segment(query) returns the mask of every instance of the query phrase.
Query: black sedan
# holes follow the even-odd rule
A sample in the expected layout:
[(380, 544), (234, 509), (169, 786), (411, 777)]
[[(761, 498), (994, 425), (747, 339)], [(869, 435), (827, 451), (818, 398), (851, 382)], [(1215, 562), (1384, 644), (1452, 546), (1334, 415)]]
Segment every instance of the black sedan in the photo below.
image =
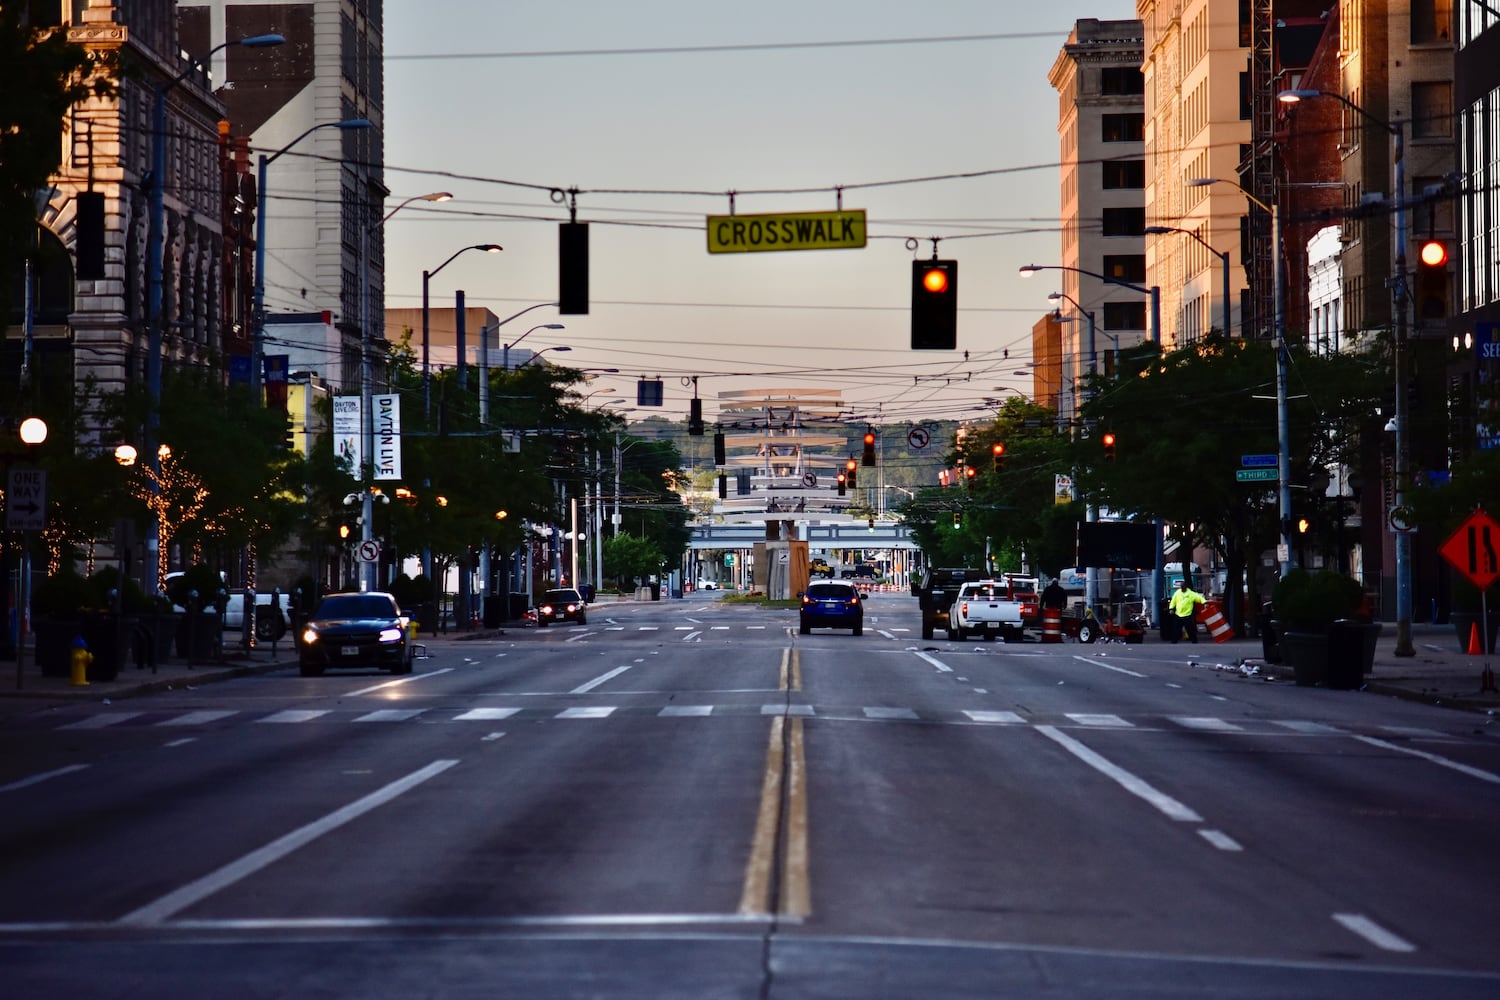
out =
[(537, 622), (539, 627), (544, 627), (553, 622), (573, 621), (580, 625), (585, 625), (587, 621), (586, 602), (578, 590), (570, 588), (547, 590), (537, 608)]
[(333, 594), (325, 596), (298, 636), (300, 673), (304, 676), (319, 676), (328, 668), (362, 667), (383, 669), (396, 674), (410, 673), (413, 665), (412, 648), (407, 616), (402, 613), (394, 597), (387, 592)]

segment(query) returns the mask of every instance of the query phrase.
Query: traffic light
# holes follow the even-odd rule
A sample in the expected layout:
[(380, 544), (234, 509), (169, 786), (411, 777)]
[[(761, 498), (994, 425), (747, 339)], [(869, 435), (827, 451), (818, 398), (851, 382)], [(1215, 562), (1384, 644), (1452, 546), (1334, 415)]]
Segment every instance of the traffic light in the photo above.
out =
[(961, 527), (961, 515), (959, 512), (955, 511), (952, 516), (953, 522), (953, 528), (956, 530)]
[(1305, 516), (1297, 519), (1295, 527), (1298, 534), (1307, 534), (1311, 525), (1309, 519)]
[(851, 488), (856, 488), (856, 476), (858, 464), (854, 458), (850, 456), (846, 463), (845, 470), (846, 468), (847, 485)]
[(956, 350), (956, 306), (958, 267), (956, 260), (914, 261), (912, 271), (911, 346), (913, 350)]
[(74, 195), (75, 211), (76, 278), (100, 281), (105, 278), (105, 197), (103, 192), (89, 190)]
[(688, 424), (688, 435), (693, 436), (704, 436), (705, 428), (702, 411), (702, 400), (696, 397), (690, 400), (690, 410)]
[(1102, 435), (1101, 441), (1103, 446), (1103, 453), (1104, 461), (1108, 463), (1114, 463), (1116, 454), (1116, 435), (1112, 432), (1107, 432)]
[(968, 487), (972, 489), (975, 485), (977, 481), (977, 469), (973, 466), (965, 466), (964, 471), (965, 480)]
[(843, 471), (837, 474), (837, 492), (839, 496), (846, 496), (847, 490), (847, 476)]
[(560, 314), (587, 314), (589, 310), (589, 242), (588, 223), (560, 223), (559, 230), (559, 283), (558, 310)]
[(861, 463), (864, 467), (874, 467), (876, 464), (875, 447), (876, 437), (873, 431), (867, 429), (863, 437), (863, 452)]
[(727, 475), (721, 473), (718, 477), (718, 497), (721, 499), (727, 499)]
[(288, 415), (285, 422), (283, 438), (283, 446), (286, 451), (296, 451), (296, 436), (294, 426), (290, 415)]
[(340, 523), (338, 530), (340, 540), (347, 540), (350, 536), (352, 532), (352, 526), (348, 523)]
[(726, 450), (725, 435), (721, 432), (716, 432), (713, 439), (714, 457), (714, 464), (721, 466), (726, 465)]
[(994, 471), (998, 473), (1003, 471), (1005, 466), (1005, 445), (1000, 442), (994, 442), (992, 446), (993, 465)]
[(1447, 245), (1443, 240), (1429, 239), (1424, 241), (1419, 248), (1414, 293), (1414, 314), (1418, 324), (1428, 321), (1442, 321), (1449, 315), (1449, 295), (1450, 283), (1448, 271), (1449, 254)]

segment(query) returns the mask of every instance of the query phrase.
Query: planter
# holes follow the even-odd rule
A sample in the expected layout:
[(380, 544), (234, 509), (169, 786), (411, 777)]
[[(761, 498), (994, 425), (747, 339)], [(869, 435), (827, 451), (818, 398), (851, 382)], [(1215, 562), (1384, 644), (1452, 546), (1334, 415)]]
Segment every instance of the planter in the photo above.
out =
[(1362, 683), (1363, 676), (1372, 670), (1376, 641), (1383, 627), (1378, 623), (1369, 623), (1352, 620), (1337, 620), (1329, 628), (1329, 648), (1325, 684), (1330, 688), (1344, 690), (1357, 689)]
[(1482, 624), (1480, 612), (1450, 612), (1449, 619), (1454, 627), (1460, 653), (1467, 653), (1473, 627), (1479, 624), (1485, 653), (1494, 653), (1498, 631), (1500, 631), (1500, 611), (1490, 610), (1487, 623)]
[(194, 613), (184, 613), (177, 616), (176, 643), (177, 655), (186, 659), (189, 664), (222, 659), (222, 627), (220, 615), (216, 609), (207, 609)]
[(1323, 682), (1327, 675), (1329, 652), (1329, 637), (1327, 632), (1309, 632), (1289, 629), (1285, 631), (1278, 630), (1282, 661), (1293, 668), (1295, 683), (1299, 686), (1314, 686)]

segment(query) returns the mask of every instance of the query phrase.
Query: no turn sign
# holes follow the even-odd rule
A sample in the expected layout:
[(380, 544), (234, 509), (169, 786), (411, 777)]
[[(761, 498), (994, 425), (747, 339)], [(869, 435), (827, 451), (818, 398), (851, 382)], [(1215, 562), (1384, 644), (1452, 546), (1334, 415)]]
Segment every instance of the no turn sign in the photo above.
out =
[(929, 444), (931, 440), (931, 434), (925, 427), (915, 426), (908, 431), (907, 438), (909, 447), (915, 451), (924, 450)]
[(378, 561), (381, 549), (379, 543), (373, 539), (361, 541), (357, 547), (356, 553), (359, 560), (363, 562), (369, 563)]

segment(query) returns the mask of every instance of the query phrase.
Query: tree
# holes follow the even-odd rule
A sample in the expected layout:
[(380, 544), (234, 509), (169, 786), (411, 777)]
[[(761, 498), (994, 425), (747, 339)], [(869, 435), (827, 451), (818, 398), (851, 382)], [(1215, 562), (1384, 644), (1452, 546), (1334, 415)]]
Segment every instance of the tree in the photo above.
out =
[(663, 552), (649, 539), (628, 534), (622, 534), (605, 540), (603, 552), (603, 566), (605, 576), (623, 585), (628, 581), (638, 581), (658, 573), (664, 562)]

